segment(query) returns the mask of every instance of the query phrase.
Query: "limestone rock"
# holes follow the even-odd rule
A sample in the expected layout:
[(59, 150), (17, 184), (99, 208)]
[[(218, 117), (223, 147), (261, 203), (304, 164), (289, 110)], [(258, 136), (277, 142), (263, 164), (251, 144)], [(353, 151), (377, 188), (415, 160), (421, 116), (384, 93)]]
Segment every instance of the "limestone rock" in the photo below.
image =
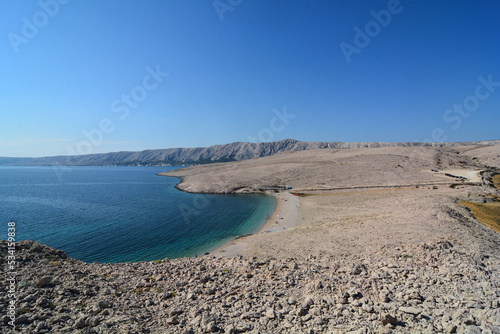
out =
[(415, 315), (419, 315), (422, 311), (423, 310), (413, 307), (401, 307), (398, 309), (402, 312), (409, 314)]
[(52, 279), (54, 279), (50, 276), (44, 276), (37, 281), (36, 286), (41, 288), (49, 286), (52, 282)]
[(397, 325), (398, 321), (396, 317), (391, 315), (387, 313), (382, 313), (384, 314), (381, 314), (379, 319), (383, 326), (384, 325), (389, 324), (393, 325)]

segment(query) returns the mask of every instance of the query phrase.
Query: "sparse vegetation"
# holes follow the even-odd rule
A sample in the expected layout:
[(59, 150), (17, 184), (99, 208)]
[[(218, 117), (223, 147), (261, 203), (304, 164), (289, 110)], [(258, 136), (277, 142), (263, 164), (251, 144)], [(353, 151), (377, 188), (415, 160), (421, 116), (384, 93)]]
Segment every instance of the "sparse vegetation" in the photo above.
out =
[(20, 309), (19, 312), (20, 315), (28, 313), (31, 311), (30, 307), (24, 307)]
[(25, 278), (23, 278), (19, 281), (18, 286), (19, 288), (28, 287), (33, 285), (33, 282)]
[(459, 186), (480, 186), (480, 184), (476, 183), (455, 183), (450, 185), (450, 188), (454, 189)]
[(78, 304), (74, 307), (78, 310), (84, 310), (87, 306), (87, 304), (85, 303), (80, 303)]
[[(460, 202), (459, 204), (469, 209), (472, 215), (480, 222), (486, 226), (491, 228), (496, 231), (500, 233), (500, 196), (491, 195), (490, 197), (494, 198), (496, 202), (494, 203), (483, 203), (483, 204), (466, 201)], [(492, 185), (500, 191), (500, 174), (495, 174), (489, 180), (494, 184)]]
[(500, 174), (496, 174), (492, 177), (491, 181), (492, 180), (494, 186), (499, 190), (500, 190)]
[(471, 214), (480, 222), (485, 225), (500, 233), (500, 203), (488, 203), (482, 204), (471, 202), (459, 202), (459, 204), (470, 209)]

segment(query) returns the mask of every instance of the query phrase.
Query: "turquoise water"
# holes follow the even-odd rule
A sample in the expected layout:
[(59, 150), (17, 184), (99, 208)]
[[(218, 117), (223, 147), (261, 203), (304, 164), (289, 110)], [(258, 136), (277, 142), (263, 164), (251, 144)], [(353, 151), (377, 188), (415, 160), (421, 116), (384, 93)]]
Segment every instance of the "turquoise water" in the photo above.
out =
[(158, 176), (154, 174), (178, 168), (170, 167), (67, 167), (63, 168), (43, 167), (0, 167), (0, 230), (0, 239), (7, 239), (7, 223), (13, 220), (16, 224), (16, 240), (33, 240), (66, 251), (67, 255), (87, 262), (111, 262), (144, 261), (185, 256), (201, 255), (239, 236), (256, 232), (264, 223), (267, 215), (272, 214), (276, 204), (273, 197), (262, 195), (233, 195), (189, 194), (173, 188), (180, 179)]

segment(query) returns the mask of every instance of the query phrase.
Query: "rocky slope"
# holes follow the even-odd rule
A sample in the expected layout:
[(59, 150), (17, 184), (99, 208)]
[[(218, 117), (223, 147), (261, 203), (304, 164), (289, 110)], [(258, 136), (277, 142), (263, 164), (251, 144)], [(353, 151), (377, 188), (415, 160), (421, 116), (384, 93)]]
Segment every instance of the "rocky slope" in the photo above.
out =
[[(21, 166), (66, 165), (121, 165), (154, 164), (169, 164), (173, 165), (231, 161), (237, 161), (272, 155), (280, 152), (299, 151), (323, 148), (337, 149), (373, 147), (410, 147), (417, 146), (450, 147), (458, 145), (460, 143), (381, 143), (377, 142), (357, 143), (329, 142), (303, 142), (291, 139), (287, 139), (275, 142), (253, 143), (238, 142), (222, 145), (216, 145), (208, 147), (188, 148), (175, 148), (151, 150), (136, 152), (117, 152), (101, 154), (93, 154), (73, 156), (61, 156), (37, 158), (14, 158), (0, 157), (0, 165)], [(475, 142), (472, 144), (489, 145), (496, 141)]]
[[(384, 247), (378, 252), (367, 256), (341, 255), (330, 257), (310, 257), (304, 260), (265, 258), (187, 258), (149, 262), (114, 264), (84, 263), (66, 257), (63, 252), (29, 241), (21, 241), (16, 244), (18, 286), (16, 290), (15, 315), (11, 318), (7, 312), (10, 299), (7, 292), (9, 288), (3, 279), (0, 284), (0, 310), (1, 332), (6, 333), (14, 329), (9, 323), (13, 318), (17, 333), (320, 333), (500, 333), (500, 283), (498, 258), (493, 255), (462, 253), (447, 241)], [(1, 262), (6, 263), (7, 243), (1, 240)]]

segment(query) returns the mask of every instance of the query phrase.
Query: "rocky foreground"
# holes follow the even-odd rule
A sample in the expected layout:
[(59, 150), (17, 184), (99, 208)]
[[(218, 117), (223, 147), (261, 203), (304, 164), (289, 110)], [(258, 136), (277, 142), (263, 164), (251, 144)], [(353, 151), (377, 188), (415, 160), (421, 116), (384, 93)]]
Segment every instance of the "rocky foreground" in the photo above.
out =
[[(20, 333), (310, 333), (500, 333), (500, 271), (498, 258), (493, 254), (467, 254), (458, 250), (448, 241), (400, 246), (385, 246), (378, 252), (369, 256), (343, 255), (332, 257), (310, 257), (304, 260), (287, 259), (231, 258), (186, 258), (148, 262), (113, 264), (85, 263), (66, 257), (64, 253), (29, 240), (16, 243), (17, 279), (15, 313), (15, 330)], [(1, 280), (1, 331), (7, 333), (13, 330), (7, 311), (10, 299), (8, 282)], [(1, 262), (6, 264), (7, 242), (1, 240), (2, 249)]]

